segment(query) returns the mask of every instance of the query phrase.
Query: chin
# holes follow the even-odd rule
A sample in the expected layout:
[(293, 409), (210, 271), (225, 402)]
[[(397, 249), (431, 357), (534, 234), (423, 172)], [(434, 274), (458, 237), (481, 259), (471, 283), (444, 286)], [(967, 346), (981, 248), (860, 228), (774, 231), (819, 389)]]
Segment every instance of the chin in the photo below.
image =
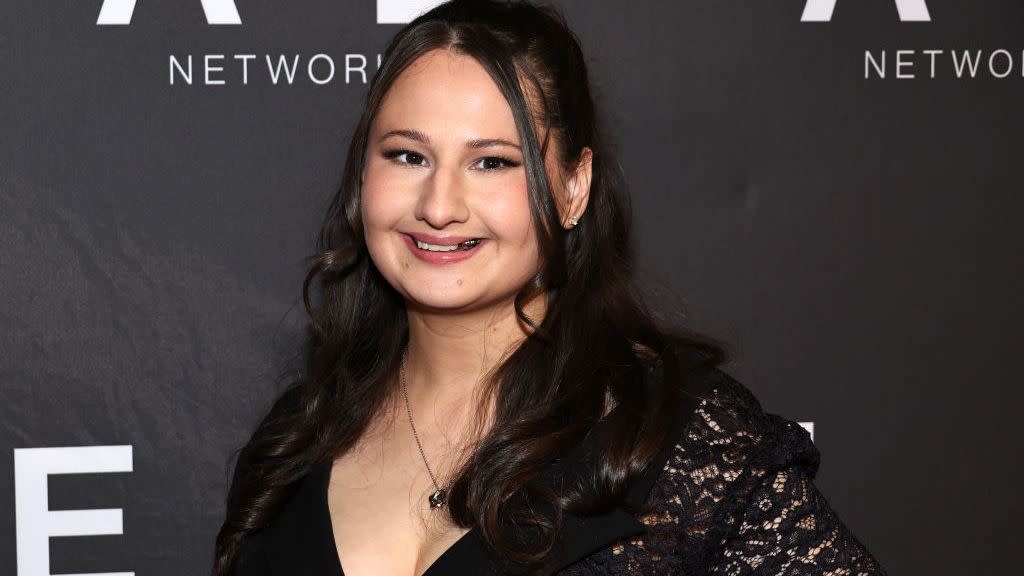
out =
[(413, 309), (434, 312), (440, 312), (449, 311), (453, 312), (462, 311), (470, 311), (474, 309), (477, 301), (472, 299), (454, 298), (450, 297), (434, 298), (420, 298), (408, 297), (406, 300), (406, 307)]

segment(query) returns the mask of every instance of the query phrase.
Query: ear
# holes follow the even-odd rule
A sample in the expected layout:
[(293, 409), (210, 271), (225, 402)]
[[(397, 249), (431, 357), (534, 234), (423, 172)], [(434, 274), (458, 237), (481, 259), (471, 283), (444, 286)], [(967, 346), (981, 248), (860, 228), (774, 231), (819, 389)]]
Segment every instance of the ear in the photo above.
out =
[(570, 222), (571, 218), (581, 219), (588, 204), (592, 174), (592, 150), (586, 146), (582, 151), (576, 168), (567, 181), (566, 192), (567, 198), (565, 203), (567, 207), (562, 216), (562, 225), (566, 228), (574, 227)]

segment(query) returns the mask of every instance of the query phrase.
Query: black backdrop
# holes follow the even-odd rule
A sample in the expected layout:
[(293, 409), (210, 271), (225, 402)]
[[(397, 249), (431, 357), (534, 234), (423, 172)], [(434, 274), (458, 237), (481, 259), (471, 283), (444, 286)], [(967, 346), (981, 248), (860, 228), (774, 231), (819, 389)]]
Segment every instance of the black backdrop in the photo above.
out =
[[(726, 369), (754, 390), (766, 408), (812, 427), (823, 458), (817, 483), (846, 522), (893, 574), (1007, 574), (1017, 538), (1019, 366), (1022, 315), (1020, 142), (1024, 80), (1024, 6), (1014, 1), (891, 0), (659, 1), (563, 0), (561, 5), (589, 55), (598, 94), (609, 113), (633, 194), (643, 285), (656, 306), (732, 343), (737, 357)], [(416, 3), (393, 0), (205, 1), (138, 2), (107, 0), (11, 0), (0, 4), (0, 502), (0, 573), (22, 576), (69, 573), (203, 574), (207, 571), (225, 492), (228, 454), (242, 443), (274, 395), (274, 376), (300, 348), (302, 324), (300, 285), (321, 213), (339, 181), (343, 153), (379, 52)], [(296, 67), (294, 77), (268, 72), (267, 58)]]

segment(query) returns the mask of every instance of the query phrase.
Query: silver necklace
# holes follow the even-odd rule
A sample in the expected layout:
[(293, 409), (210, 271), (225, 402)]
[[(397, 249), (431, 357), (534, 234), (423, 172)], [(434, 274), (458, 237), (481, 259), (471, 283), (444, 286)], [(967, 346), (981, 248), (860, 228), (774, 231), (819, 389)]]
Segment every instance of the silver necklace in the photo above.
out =
[(406, 408), (411, 428), (417, 445), (422, 458), (436, 490), (428, 498), (430, 508), (439, 508), (445, 504), (446, 500), (446, 490), (440, 488), (427, 460), (415, 427), (409, 400), (406, 380), (405, 375), (405, 360), (406, 352), (404, 350), (400, 367), (402, 389)]

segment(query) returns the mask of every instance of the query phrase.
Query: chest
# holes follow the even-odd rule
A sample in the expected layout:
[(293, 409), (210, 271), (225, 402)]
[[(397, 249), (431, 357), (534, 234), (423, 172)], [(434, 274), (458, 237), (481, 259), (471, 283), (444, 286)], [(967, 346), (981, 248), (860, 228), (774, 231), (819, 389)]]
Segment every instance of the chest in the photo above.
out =
[(345, 576), (370, 576), (380, 574), (420, 576), (469, 530), (450, 524), (445, 508), (431, 509), (426, 498), (436, 489), (418, 453), (414, 456), (407, 450), (391, 450), (386, 443), (373, 447), (362, 447), (336, 459), (331, 468), (327, 489), (327, 500), (335, 548)]

